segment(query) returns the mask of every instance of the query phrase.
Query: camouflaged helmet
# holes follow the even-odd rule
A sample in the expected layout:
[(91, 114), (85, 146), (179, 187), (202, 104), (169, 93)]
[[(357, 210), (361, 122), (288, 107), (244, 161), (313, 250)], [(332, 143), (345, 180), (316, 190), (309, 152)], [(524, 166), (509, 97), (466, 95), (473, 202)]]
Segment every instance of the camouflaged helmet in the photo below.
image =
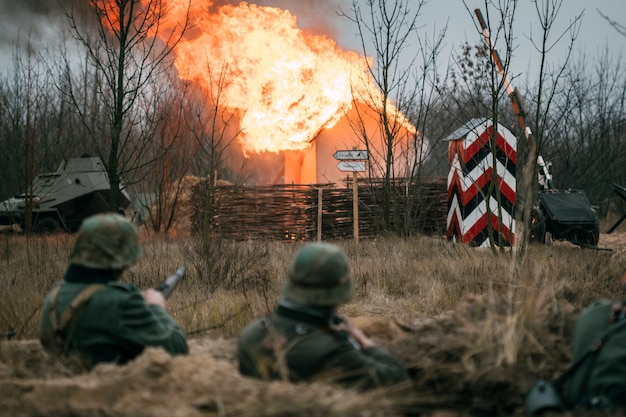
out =
[(334, 245), (326, 243), (312, 243), (302, 247), (295, 255), (288, 268), (287, 281), (283, 288), (283, 296), (287, 301), (316, 306), (336, 306), (349, 300), (353, 293), (354, 289), (347, 256), (341, 249)]
[(140, 252), (138, 233), (136, 227), (123, 216), (115, 213), (99, 214), (86, 218), (82, 223), (78, 232), (78, 236), (70, 256), (70, 263), (92, 268), (108, 270), (121, 270), (131, 266), (138, 261)]

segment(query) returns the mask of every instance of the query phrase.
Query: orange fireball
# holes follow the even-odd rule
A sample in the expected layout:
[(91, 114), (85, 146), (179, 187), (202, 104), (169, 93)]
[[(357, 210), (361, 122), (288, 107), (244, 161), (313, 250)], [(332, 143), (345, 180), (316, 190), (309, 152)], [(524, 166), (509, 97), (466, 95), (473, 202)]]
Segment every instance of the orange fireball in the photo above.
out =
[[(307, 149), (321, 130), (331, 128), (353, 107), (355, 97), (370, 101), (367, 105), (377, 108), (382, 107), (382, 95), (369, 74), (366, 59), (355, 53), (341, 50), (333, 40), (324, 36), (305, 34), (298, 28), (296, 18), (288, 11), (277, 8), (263, 7), (245, 3), (220, 7), (216, 12), (212, 10), (212, 2), (188, 2), (188, 0), (162, 0), (162, 8), (167, 14), (159, 29), (164, 37), (179, 30), (179, 23), (185, 21), (188, 12), (192, 25), (175, 49), (175, 65), (181, 77), (191, 81), (208, 91), (216, 92), (219, 87), (210, 85), (209, 69), (214, 73), (226, 70), (226, 86), (222, 86), (221, 99), (224, 106), (238, 112), (242, 132), (239, 138), (245, 154), (267, 152), (294, 151)], [(391, 103), (387, 103), (387, 111), (411, 133), (415, 133), (415, 129)], [(91, 0), (99, 3), (106, 0)]]

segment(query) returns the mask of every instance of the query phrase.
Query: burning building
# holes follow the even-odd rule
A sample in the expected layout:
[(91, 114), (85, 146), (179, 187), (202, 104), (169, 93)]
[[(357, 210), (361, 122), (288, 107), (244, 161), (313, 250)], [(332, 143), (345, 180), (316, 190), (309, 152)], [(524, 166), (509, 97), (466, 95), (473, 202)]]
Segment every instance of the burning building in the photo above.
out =
[[(194, 25), (175, 49), (175, 64), (181, 76), (193, 82), (206, 91), (221, 95), (222, 105), (237, 112), (241, 131), (238, 140), (241, 154), (247, 159), (264, 183), (319, 183), (336, 182), (344, 176), (338, 169), (332, 155), (338, 149), (364, 148), (363, 141), (352, 131), (351, 122), (363, 123), (372, 159), (387, 153), (378, 128), (378, 113), (372, 110), (383, 105), (382, 95), (371, 78), (366, 59), (355, 53), (343, 50), (331, 39), (323, 35), (307, 34), (298, 28), (296, 18), (288, 11), (273, 7), (262, 7), (252, 4), (242, 3), (236, 6), (226, 5), (216, 9), (193, 6)], [(392, 120), (401, 125), (396, 165), (415, 141), (415, 129), (389, 101), (385, 106)], [(219, 85), (207, 73), (210, 68), (223, 74)], [(173, 7), (171, 13), (185, 13), (186, 9)], [(377, 160), (372, 160), (372, 167), (376, 168)]]

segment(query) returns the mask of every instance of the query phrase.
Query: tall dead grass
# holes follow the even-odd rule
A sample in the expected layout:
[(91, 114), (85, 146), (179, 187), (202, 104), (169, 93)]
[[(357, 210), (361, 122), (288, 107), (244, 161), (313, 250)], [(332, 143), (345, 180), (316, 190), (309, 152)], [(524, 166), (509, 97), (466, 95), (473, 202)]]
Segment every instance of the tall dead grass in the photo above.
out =
[[(492, 366), (509, 365), (519, 360), (524, 345), (541, 353), (549, 342), (535, 337), (536, 331), (578, 309), (598, 298), (610, 298), (618, 295), (620, 278), (625, 266), (623, 254), (614, 252), (585, 250), (569, 246), (531, 246), (524, 257), (509, 253), (496, 257), (489, 251), (470, 248), (435, 238), (420, 237), (406, 240), (388, 238), (362, 242), (357, 246), (349, 241), (334, 242), (346, 250), (350, 260), (357, 290), (352, 301), (341, 307), (341, 313), (349, 317), (364, 316), (390, 317), (409, 326), (423, 318), (451, 314), (472, 344), (460, 360), (466, 369), (479, 369), (487, 363)], [(230, 242), (199, 237), (173, 238), (165, 236), (143, 236), (141, 261), (124, 274), (123, 279), (141, 288), (155, 286), (183, 262), (190, 264), (187, 275), (169, 301), (170, 311), (189, 336), (234, 337), (250, 321), (271, 311), (280, 294), (288, 262), (300, 244), (262, 241)], [(63, 277), (74, 236), (32, 237), (0, 235), (0, 264), (3, 270), (0, 281), (0, 336), (13, 329), (16, 339), (36, 339), (43, 296)], [(479, 300), (462, 309), (465, 300)]]

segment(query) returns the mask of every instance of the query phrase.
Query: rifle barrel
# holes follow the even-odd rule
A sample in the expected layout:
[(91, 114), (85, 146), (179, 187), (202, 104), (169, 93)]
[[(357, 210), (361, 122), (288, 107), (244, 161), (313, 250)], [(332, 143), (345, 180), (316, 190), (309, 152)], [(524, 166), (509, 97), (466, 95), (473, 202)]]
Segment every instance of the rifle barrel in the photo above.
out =
[(187, 264), (185, 263), (178, 268), (175, 273), (166, 278), (156, 289), (162, 293), (166, 299), (171, 295), (178, 284), (184, 276), (187, 268)]

